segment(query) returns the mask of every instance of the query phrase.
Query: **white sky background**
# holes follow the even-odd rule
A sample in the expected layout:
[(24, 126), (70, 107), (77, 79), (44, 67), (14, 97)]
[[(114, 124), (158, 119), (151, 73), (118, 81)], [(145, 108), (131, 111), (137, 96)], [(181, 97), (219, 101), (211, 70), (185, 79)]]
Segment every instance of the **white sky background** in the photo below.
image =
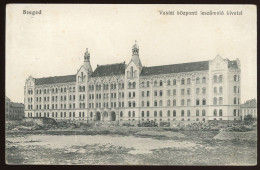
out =
[[(224, 5), (220, 6), (204, 5), (33, 5), (22, 5), (7, 5), (6, 48), (6, 95), (14, 102), (24, 102), (24, 90), (25, 80), (31, 75), (36, 78), (76, 74), (83, 62), (83, 58), (86, 48), (89, 49), (92, 68), (95, 69), (97, 65), (117, 63), (125, 61), (128, 63), (131, 58), (131, 49), (136, 39), (138, 41), (141, 61), (144, 66), (164, 65), (198, 61), (211, 60), (218, 54), (223, 58), (228, 58), (232, 60), (239, 58), (241, 62), (241, 102), (257, 97), (257, 56), (256, 52), (257, 48), (256, 39), (256, 6)], [(200, 15), (194, 16), (181, 16), (176, 14), (177, 10), (186, 11), (207, 11), (211, 10), (216, 11), (222, 10), (226, 13), (227, 10), (238, 11), (243, 11), (243, 16), (204, 16)], [(23, 10), (42, 10), (42, 15), (23, 15)], [(159, 10), (174, 10), (176, 15), (160, 15)]]

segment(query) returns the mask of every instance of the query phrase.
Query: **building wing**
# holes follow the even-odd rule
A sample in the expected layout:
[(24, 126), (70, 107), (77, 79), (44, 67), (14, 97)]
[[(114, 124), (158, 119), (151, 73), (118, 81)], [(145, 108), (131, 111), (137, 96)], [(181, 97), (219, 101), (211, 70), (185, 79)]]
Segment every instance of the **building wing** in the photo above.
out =
[(124, 75), (125, 73), (125, 63), (118, 63), (116, 64), (104, 65), (100, 65), (99, 67), (99, 64), (93, 73), (92, 73), (91, 77), (109, 76), (114, 75)]
[(69, 75), (65, 76), (59, 76), (51, 77), (43, 78), (39, 78), (35, 79), (35, 85), (51, 84), (62, 83), (72, 82), (76, 82), (76, 75)]

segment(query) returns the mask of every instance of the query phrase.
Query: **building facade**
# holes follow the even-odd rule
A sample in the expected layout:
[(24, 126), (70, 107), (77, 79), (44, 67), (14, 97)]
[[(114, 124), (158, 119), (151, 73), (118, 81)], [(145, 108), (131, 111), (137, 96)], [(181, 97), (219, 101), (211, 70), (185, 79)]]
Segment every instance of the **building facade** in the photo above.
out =
[(5, 97), (5, 116), (6, 120), (21, 120), (24, 116), (25, 112), (24, 111), (24, 104), (20, 103), (16, 103), (12, 102), (11, 101), (8, 97)]
[(252, 99), (245, 102), (245, 103), (241, 105), (241, 114), (242, 112), (241, 117), (243, 121), (244, 119), (244, 117), (248, 115), (252, 115), (252, 117), (257, 119), (257, 104), (256, 99)]
[(231, 61), (228, 59), (224, 59), (218, 55), (213, 60), (160, 66), (147, 67), (143, 66), (139, 57), (139, 46), (136, 43), (132, 48), (132, 57), (130, 62), (126, 63), (125, 62), (106, 65), (99, 65), (93, 72), (90, 62), (90, 55), (87, 50), (84, 56), (84, 62), (76, 74), (72, 75), (55, 77), (39, 78), (34, 78), (30, 76), (26, 81), (24, 88), (25, 114), (26, 117), (50, 117), (59, 120), (103, 121), (116, 121), (120, 122), (131, 121), (145, 121), (149, 120), (162, 121), (197, 121), (220, 120), (238, 120), (240, 107), (240, 62), (238, 59)]

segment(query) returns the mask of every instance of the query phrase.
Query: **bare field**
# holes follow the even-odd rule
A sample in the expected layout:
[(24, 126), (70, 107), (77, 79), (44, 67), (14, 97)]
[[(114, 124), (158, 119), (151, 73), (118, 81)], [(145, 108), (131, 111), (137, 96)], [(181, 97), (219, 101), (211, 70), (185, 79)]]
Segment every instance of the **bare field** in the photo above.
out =
[[(85, 130), (42, 131), (6, 132), (6, 162), (9, 164), (58, 164), (111, 165), (255, 165), (257, 156), (257, 144), (256, 140), (241, 140), (237, 139), (227, 140), (218, 140), (213, 138), (220, 132), (212, 131), (184, 131), (176, 132), (170, 131), (160, 128), (146, 128), (145, 130), (141, 128), (122, 128), (119, 127), (115, 128), (100, 128)], [(249, 133), (257, 133), (255, 131)]]

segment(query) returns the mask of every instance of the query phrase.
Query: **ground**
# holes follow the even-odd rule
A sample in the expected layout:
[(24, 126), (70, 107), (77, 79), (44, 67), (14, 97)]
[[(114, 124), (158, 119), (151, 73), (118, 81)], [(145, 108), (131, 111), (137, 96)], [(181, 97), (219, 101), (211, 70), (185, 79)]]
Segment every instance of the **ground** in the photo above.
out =
[[(126, 165), (255, 165), (257, 156), (257, 140), (244, 140), (236, 139), (228, 140), (214, 139), (215, 136), (222, 132), (216, 131), (174, 131), (164, 128), (149, 128), (127, 127), (112, 127), (108, 128), (100, 127), (93, 127), (86, 130), (58, 130), (36, 131), (8, 131), (6, 134), (6, 162), (9, 164), (71, 164)], [(249, 132), (250, 133), (256, 135), (256, 130)], [(248, 132), (239, 132), (242, 133), (248, 134)]]

